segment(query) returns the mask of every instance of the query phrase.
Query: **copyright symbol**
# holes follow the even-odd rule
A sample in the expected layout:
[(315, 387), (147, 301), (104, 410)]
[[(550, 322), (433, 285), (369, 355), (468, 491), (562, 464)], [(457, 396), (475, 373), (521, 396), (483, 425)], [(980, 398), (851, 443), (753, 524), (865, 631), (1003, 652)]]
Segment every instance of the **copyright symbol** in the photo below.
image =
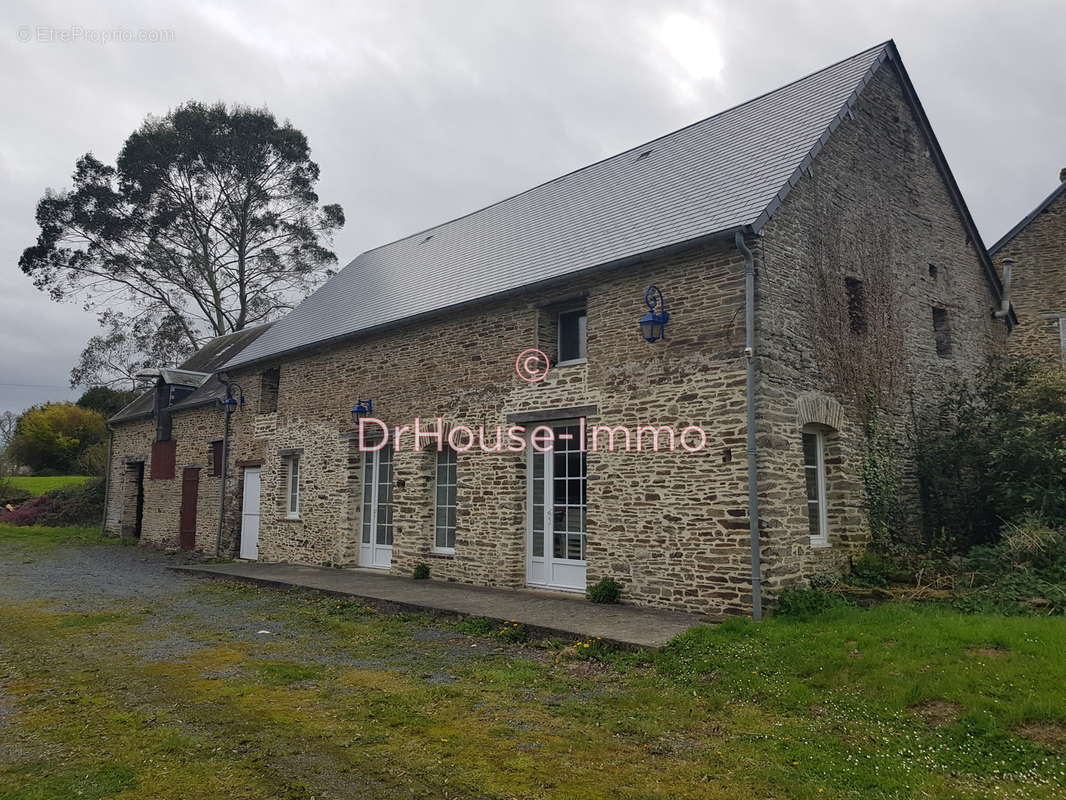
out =
[(536, 348), (529, 348), (519, 353), (515, 362), (515, 373), (522, 380), (529, 383), (538, 383), (546, 379), (550, 371), (550, 361), (544, 352)]
[(27, 25), (18, 26), (17, 33), (17, 40), (21, 42), (27, 42), (31, 41), (33, 34), (33, 29)]

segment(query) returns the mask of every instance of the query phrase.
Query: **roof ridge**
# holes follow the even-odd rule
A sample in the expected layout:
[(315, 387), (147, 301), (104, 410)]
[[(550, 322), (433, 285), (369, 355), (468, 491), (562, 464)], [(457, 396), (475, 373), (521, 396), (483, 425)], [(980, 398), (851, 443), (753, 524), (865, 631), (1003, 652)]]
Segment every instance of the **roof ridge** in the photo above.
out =
[[(894, 43), (889, 39), (723, 110), (465, 214), (362, 252), (260, 339), (225, 364), (236, 368), (512, 291), (524, 286), (545, 285), (578, 273), (628, 263), (639, 254), (657, 252), (739, 230), (753, 231), (798, 181), (877, 69), (893, 57)], [(635, 168), (629, 164), (635, 153), (662, 148), (666, 157), (648, 159), (649, 167)], [(343, 298), (358, 293), (365, 299), (356, 312)], [(436, 233), (440, 234), (428, 248), (419, 247)]]
[(742, 108), (869, 53), (880, 48), (894, 47), (894, 40), (890, 38), (788, 82), (775, 88), (646, 141), (619, 151), (488, 204), (447, 220), (367, 249), (361, 252), (348, 263), (352, 264), (362, 256), (404, 241), (412, 239), (487, 210), (539, 189), (595, 167), (625, 154), (654, 144), (681, 132)]
[(1046, 197), (988, 249), (990, 255), (994, 254), (1021, 232), (1031, 223), (1062, 194), (1066, 191), (1066, 181), (1064, 181)]

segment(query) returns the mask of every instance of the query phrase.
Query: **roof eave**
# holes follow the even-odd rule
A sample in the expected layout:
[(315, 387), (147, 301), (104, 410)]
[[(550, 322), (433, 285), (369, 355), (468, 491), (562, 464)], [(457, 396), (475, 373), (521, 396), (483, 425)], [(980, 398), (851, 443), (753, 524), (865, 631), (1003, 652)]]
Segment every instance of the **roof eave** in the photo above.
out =
[(1003, 247), (1026, 228), (1057, 199), (1066, 191), (1066, 182), (1063, 182), (1028, 214), (995, 243), (989, 249), (990, 255), (994, 255)]
[[(905, 96), (930, 146), (930, 152), (937, 167), (959, 212), (968, 236), (973, 244), (991, 285), (995, 299), (1002, 301), (1004, 289), (975, 223), (950, 168), (907, 72), (894, 41), (890, 39), (884, 45), (884, 53), (869, 69), (855, 90), (794, 172), (765, 210), (761, 213), (751, 228), (758, 234), (772, 218), (796, 185), (812, 167), (814, 160), (828, 141), (830, 137), (845, 119), (851, 116), (855, 105), (862, 92), (885, 62), (890, 62), (895, 67)], [(1007, 321), (1010, 328), (1017, 324), (1016, 313), (1011, 305)]]
[[(986, 247), (946, 159), (942, 149), (911, 81), (894, 42), (890, 40), (889, 47), (890, 59), (897, 70), (904, 92), (929, 143), (931, 155), (947, 186), (950, 194), (959, 212), (968, 236), (973, 243), (984, 268), (996, 300), (1001, 302), (1004, 295), (1004, 288)], [(1018, 322), (1015, 311), (1011, 305), (1007, 319), (1008, 327), (1012, 329)]]
[(448, 306), (404, 317), (378, 325), (320, 340), (246, 361), (230, 361), (217, 371), (243, 370), (253, 366), (273, 362), (299, 354), (430, 318), (449, 314), (484, 303), (494, 302), (530, 291), (545, 290), (587, 275), (649, 261), (719, 240), (730, 239), (738, 232), (748, 235), (757, 233), (752, 224), (742, 224), (654, 249), (644, 251), (563, 275), (517, 287)]

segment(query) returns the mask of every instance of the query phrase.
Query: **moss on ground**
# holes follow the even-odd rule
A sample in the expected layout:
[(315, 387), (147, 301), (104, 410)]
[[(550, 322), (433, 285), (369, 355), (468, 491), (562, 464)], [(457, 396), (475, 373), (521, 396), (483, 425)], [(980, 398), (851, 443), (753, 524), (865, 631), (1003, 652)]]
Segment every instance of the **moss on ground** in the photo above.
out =
[[(0, 800), (263, 798), (630, 798), (905, 798), (1066, 797), (1066, 764), (1060, 738), (1030, 732), (1061, 729), (1066, 720), (1066, 620), (967, 616), (941, 609), (901, 605), (838, 610), (805, 622), (773, 620), (758, 625), (742, 621), (692, 631), (658, 654), (629, 654), (522, 646), (466, 623), (434, 621), (419, 615), (388, 615), (337, 599), (213, 583), (190, 583), (174, 612), (175, 598), (75, 612), (33, 603), (0, 602)], [(257, 602), (271, 635), (245, 636), (196, 611), (201, 607), (240, 607)], [(148, 660), (130, 654), (168, 635), (189, 642), (188, 652)]]

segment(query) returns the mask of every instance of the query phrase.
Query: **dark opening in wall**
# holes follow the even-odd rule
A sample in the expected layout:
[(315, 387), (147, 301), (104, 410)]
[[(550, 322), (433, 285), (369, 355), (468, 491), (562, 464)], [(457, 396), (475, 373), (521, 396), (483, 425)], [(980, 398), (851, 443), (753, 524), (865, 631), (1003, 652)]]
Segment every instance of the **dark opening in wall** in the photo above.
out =
[(583, 305), (582, 307), (560, 311), (558, 318), (558, 363), (563, 363), (584, 360), (586, 356), (586, 328), (587, 312)]
[(586, 345), (587, 325), (587, 309), (584, 298), (560, 303), (555, 303), (538, 309), (537, 339), (538, 346), (554, 364), (583, 363), (587, 357)]
[(219, 477), (222, 475), (223, 467), (223, 440), (217, 440), (210, 443), (210, 462), (212, 466), (212, 476)]
[(844, 282), (847, 296), (847, 305), (850, 330), (854, 333), (864, 333), (867, 329), (866, 304), (865, 291), (863, 281), (854, 277), (846, 277)]
[(942, 358), (950, 356), (952, 349), (951, 333), (949, 315), (947, 309), (940, 307), (933, 307), (932, 312), (933, 328), (937, 355)]
[(928, 273), (931, 278), (936, 279), (938, 276), (938, 269), (937, 265), (930, 263), (928, 266)]
[(263, 371), (261, 375), (258, 413), (273, 413), (277, 411), (279, 387), (280, 383), (280, 368), (271, 368)]

